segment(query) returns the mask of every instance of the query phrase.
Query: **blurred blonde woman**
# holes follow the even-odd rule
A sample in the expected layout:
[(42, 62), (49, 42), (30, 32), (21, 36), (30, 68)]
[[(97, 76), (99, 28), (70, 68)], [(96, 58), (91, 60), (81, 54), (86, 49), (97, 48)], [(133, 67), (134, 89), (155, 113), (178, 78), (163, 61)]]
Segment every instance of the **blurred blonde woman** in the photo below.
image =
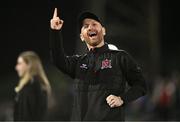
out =
[(50, 84), (44, 71), (42, 64), (38, 55), (34, 52), (30, 51), (27, 51), (20, 54), (17, 60), (17, 64), (15, 68), (20, 78), (18, 85), (15, 88), (16, 96), (15, 100), (14, 115), (14, 120), (17, 121), (23, 121), (28, 120), (26, 121), (40, 120), (44, 120), (44, 118), (46, 114), (48, 106), (48, 98), (51, 94), (51, 89)]

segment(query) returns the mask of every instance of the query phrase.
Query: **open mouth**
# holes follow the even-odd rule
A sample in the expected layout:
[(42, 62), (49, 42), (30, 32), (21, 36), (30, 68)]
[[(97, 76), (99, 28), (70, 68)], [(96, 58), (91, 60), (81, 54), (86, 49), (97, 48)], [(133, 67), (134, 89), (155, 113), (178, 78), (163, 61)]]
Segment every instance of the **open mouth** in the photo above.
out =
[(97, 32), (88, 32), (88, 36), (91, 37), (97, 36)]

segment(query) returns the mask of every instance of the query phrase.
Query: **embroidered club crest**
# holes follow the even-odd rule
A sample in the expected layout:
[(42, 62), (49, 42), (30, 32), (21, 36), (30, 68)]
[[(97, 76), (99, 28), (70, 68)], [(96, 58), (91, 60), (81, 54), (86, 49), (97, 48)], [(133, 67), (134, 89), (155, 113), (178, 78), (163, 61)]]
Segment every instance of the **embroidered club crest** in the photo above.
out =
[(101, 69), (110, 68), (112, 68), (111, 61), (111, 60), (106, 59), (104, 60), (103, 60), (101, 65)]

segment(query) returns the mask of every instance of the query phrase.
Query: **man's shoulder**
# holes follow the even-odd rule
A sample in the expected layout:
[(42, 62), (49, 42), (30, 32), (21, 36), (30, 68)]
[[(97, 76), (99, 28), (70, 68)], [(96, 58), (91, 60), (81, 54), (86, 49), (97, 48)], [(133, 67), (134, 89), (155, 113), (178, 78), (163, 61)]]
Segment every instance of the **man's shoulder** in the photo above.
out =
[(128, 55), (130, 54), (126, 51), (122, 49), (117, 48), (116, 46), (110, 45), (108, 43), (108, 48), (110, 52), (119, 54), (124, 55)]

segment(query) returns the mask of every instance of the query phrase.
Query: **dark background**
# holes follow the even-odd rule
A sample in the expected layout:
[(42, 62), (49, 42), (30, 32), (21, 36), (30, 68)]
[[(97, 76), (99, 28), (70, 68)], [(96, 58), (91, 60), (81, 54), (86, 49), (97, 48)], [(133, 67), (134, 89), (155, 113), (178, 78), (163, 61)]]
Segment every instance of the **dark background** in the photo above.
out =
[[(14, 90), (13, 90), (18, 81), (18, 77), (14, 69), (18, 55), (23, 51), (32, 50), (38, 53), (42, 60), (47, 74), (52, 84), (58, 107), (52, 111), (53, 114), (48, 118), (56, 120), (69, 120), (71, 105), (71, 83), (67, 81), (73, 80), (58, 70), (50, 63), (49, 52), (49, 22), (52, 16), (54, 7), (58, 7), (59, 15), (65, 22), (63, 27), (64, 47), (67, 54), (71, 55), (75, 53), (83, 53), (85, 46), (79, 39), (79, 33), (77, 30), (76, 20), (79, 13), (84, 10), (88, 10), (93, 12), (100, 16), (107, 30), (106, 41), (117, 46), (117, 47), (127, 51), (142, 65), (146, 79), (150, 89), (149, 98), (145, 98), (146, 104), (140, 105), (139, 109), (135, 109), (131, 106), (127, 109), (134, 110), (136, 114), (141, 108), (146, 108), (144, 120), (151, 120), (155, 119), (152, 111), (147, 108), (152, 105), (147, 102), (153, 95), (154, 86), (156, 86), (157, 77), (171, 81), (173, 73), (175, 74), (178, 81), (180, 66), (179, 64), (180, 60), (179, 51), (180, 53), (179, 42), (179, 24), (178, 20), (179, 16), (178, 4), (169, 0), (108, 0), (94, 0), (90, 1), (86, 0), (45, 0), (13, 1), (7, 0), (0, 4), (0, 84), (0, 120), (12, 120)], [(175, 119), (178, 117), (173, 117), (167, 118), (163, 117), (159, 120), (168, 119)], [(128, 116), (130, 120), (139, 120), (140, 118), (131, 117)]]

